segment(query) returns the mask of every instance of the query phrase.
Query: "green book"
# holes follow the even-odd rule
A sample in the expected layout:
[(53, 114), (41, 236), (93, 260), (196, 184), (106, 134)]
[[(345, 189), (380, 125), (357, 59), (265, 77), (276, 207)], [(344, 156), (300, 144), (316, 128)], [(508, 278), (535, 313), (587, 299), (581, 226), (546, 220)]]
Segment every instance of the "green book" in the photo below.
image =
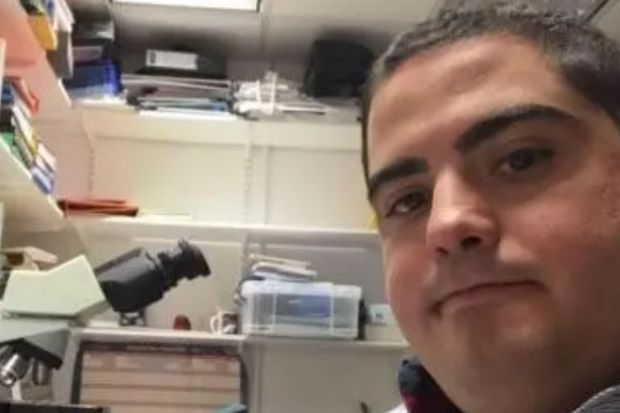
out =
[(26, 160), (21, 154), (16, 141), (15, 134), (12, 132), (2, 131), (4, 132), (0, 132), (0, 139), (6, 143), (10, 150), (10, 151), (17, 161), (21, 163), (24, 167), (29, 168)]
[(16, 148), (20, 158), (28, 169), (29, 169), (33, 166), (35, 158), (35, 154), (31, 152), (31, 151), (24, 139), (21, 135), (16, 135), (14, 140), (15, 144), (13, 147)]
[(3, 131), (1, 133), (0, 131), (0, 136), (5, 143), (11, 148), (15, 145), (15, 135), (13, 132)]

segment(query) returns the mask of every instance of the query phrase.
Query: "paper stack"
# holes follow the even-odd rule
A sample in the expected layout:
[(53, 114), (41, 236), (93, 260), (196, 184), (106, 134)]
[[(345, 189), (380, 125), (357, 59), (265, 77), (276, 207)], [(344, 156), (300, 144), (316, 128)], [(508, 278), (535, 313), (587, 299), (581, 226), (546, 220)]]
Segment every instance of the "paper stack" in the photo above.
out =
[(229, 115), (232, 82), (225, 80), (219, 80), (135, 74), (123, 74), (122, 83), (126, 91), (128, 103), (142, 110), (148, 110), (220, 114)]
[(304, 95), (301, 91), (301, 84), (289, 80), (283, 79), (275, 72), (267, 72), (263, 79), (253, 82), (239, 82), (235, 90), (234, 97), (234, 113), (253, 119), (268, 119), (309, 118), (313, 120), (322, 120), (336, 122), (353, 122), (357, 120), (359, 108), (352, 100), (340, 99), (319, 100)]

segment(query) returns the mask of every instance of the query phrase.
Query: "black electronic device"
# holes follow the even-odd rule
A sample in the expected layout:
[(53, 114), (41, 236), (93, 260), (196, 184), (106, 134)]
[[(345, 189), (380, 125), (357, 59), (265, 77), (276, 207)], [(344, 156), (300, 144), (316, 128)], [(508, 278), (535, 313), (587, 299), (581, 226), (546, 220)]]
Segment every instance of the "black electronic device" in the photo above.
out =
[(374, 58), (373, 53), (363, 45), (352, 42), (339, 40), (316, 40), (312, 47), (308, 65), (304, 78), (303, 90), (307, 95), (315, 97), (338, 97), (343, 98), (360, 97)]

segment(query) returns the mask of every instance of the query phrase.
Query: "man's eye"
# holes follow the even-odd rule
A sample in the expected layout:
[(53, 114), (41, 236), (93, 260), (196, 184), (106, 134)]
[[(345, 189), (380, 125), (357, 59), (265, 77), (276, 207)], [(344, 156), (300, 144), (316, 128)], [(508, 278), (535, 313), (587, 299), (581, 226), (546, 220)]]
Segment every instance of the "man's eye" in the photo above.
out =
[(532, 148), (522, 148), (511, 152), (506, 156), (500, 160), (496, 169), (500, 174), (507, 175), (515, 174), (526, 171), (536, 166), (541, 162), (551, 159), (554, 155), (553, 151), (548, 149)]
[(408, 193), (401, 197), (391, 204), (386, 214), (386, 217), (397, 216), (408, 214), (416, 211), (424, 207), (428, 200), (428, 197), (426, 193), (422, 191), (414, 191)]

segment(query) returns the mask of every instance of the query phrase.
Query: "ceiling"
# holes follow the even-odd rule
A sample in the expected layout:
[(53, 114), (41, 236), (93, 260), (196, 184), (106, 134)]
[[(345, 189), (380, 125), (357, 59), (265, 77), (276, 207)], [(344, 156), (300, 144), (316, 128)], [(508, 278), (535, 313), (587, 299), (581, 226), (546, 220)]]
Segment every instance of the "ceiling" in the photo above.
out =
[[(260, 12), (228, 11), (177, 7), (147, 6), (113, 3), (111, 9), (117, 26), (119, 42), (125, 50), (143, 49), (147, 47), (188, 47), (201, 51), (215, 51), (232, 59), (276, 59), (280, 58), (297, 59), (306, 55), (313, 39), (322, 36), (336, 35), (340, 37), (357, 39), (377, 51), (383, 48), (392, 36), (433, 13), (438, 9), (440, 0), (389, 0), (389, 7), (378, 7), (378, 0), (262, 0)], [(91, 11), (106, 8), (107, 0), (71, 0), (72, 4)]]
[[(535, 5), (537, 9), (560, 11), (566, 13), (582, 18), (588, 18), (598, 11), (602, 4), (606, 3), (608, 0), (527, 0), (527, 3)], [(497, 2), (497, 0), (444, 0), (442, 9), (464, 9), (476, 7), (481, 4), (485, 4)]]
[[(214, 52), (225, 56), (231, 61), (286, 61), (303, 62), (315, 38), (334, 36), (346, 39), (352, 39), (365, 44), (376, 52), (380, 52), (394, 35), (444, 8), (465, 7), (487, 0), (261, 0), (260, 12), (228, 11), (177, 7), (145, 6), (114, 3), (110, 6), (109, 0), (70, 0), (71, 4), (92, 13), (111, 10), (116, 23), (118, 40), (125, 58), (141, 61), (144, 48), (188, 48), (204, 53)], [(620, 0), (529, 0), (545, 7), (572, 12), (580, 16), (595, 15), (593, 21), (620, 40)]]
[(611, 0), (606, 3), (592, 19), (593, 23), (614, 38), (620, 41), (620, 0)]

